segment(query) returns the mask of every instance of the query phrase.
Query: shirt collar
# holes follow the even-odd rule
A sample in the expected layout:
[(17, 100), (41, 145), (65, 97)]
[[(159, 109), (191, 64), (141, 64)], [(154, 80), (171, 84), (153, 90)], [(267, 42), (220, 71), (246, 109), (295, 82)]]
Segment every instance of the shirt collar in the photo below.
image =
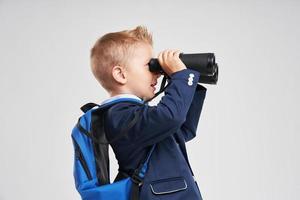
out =
[(144, 102), (143, 99), (142, 99), (137, 96), (133, 94), (129, 94), (130, 93), (126, 94), (121, 94), (110, 97), (107, 99), (101, 102), (101, 105), (108, 103), (112, 101), (114, 101), (118, 99), (127, 98), (135, 99), (140, 101), (143, 102)]

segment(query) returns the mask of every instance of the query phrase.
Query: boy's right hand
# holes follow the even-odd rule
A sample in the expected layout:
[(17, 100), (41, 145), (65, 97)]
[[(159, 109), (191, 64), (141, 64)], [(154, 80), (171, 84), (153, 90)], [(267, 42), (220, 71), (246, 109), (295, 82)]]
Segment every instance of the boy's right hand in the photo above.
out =
[(186, 65), (182, 62), (180, 58), (179, 59), (180, 50), (165, 50), (161, 52), (160, 52), (158, 56), (158, 60), (164, 72), (169, 76), (174, 73), (181, 70), (186, 69)]

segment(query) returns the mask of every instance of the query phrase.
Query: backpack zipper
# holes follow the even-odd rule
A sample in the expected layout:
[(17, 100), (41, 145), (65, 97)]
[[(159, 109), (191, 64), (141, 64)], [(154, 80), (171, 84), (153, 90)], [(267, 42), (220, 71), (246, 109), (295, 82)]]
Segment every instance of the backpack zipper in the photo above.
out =
[(74, 138), (72, 137), (73, 142), (74, 140), (75, 148), (75, 155), (76, 157), (80, 162), (86, 174), (88, 179), (91, 180), (92, 180), (92, 177), (90, 172), (88, 168), (88, 166), (86, 160), (85, 160), (82, 152), (79, 145), (78, 144)]

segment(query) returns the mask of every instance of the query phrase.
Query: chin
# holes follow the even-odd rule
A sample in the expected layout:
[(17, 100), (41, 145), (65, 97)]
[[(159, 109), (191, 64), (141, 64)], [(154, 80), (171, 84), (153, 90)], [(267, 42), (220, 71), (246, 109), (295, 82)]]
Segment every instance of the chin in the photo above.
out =
[(156, 95), (153, 93), (145, 98), (147, 99), (145, 100), (151, 99)]
[(142, 99), (145, 101), (146, 101), (154, 97), (155, 95), (155, 91), (152, 90), (150, 91), (144, 95), (143, 95)]

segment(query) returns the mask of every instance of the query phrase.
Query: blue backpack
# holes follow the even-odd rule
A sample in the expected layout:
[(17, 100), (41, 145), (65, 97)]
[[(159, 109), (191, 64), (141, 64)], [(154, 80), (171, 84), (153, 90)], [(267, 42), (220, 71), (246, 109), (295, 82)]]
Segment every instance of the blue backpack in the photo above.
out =
[[(86, 104), (80, 108), (84, 113), (79, 119), (71, 134), (75, 154), (74, 159), (73, 173), (75, 181), (76, 188), (83, 200), (139, 200), (139, 187), (143, 184), (143, 179), (147, 170), (147, 166), (151, 155), (156, 145), (153, 145), (148, 154), (131, 176), (127, 174), (120, 179), (112, 183), (110, 181), (108, 145), (125, 135), (129, 129), (137, 120), (139, 116), (139, 113), (135, 113), (134, 119), (129, 123), (127, 128), (120, 133), (112, 140), (108, 142), (104, 130), (104, 113), (112, 104), (117, 102), (120, 100), (118, 100), (102, 105), (91, 103)], [(133, 98), (127, 100), (134, 102)], [(142, 104), (135, 102), (140, 105)]]

